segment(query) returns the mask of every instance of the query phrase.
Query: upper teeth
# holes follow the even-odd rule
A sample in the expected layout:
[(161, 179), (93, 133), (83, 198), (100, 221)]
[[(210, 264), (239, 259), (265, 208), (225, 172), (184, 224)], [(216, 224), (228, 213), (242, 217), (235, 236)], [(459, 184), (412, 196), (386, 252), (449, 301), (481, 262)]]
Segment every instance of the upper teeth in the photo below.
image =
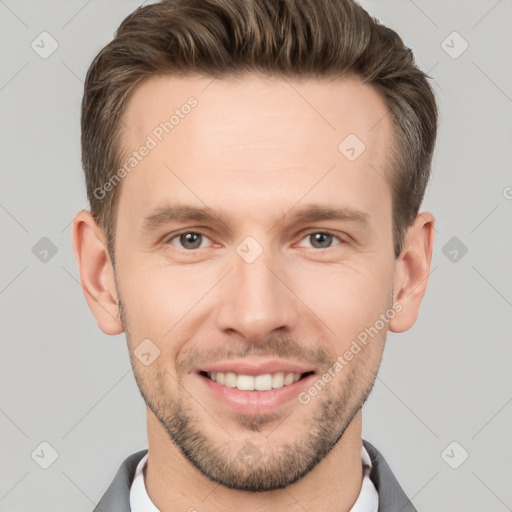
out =
[(288, 373), (280, 372), (273, 374), (264, 374), (256, 376), (244, 375), (239, 375), (232, 372), (210, 372), (206, 374), (219, 384), (234, 388), (235, 387), (241, 390), (267, 390), (280, 388), (298, 381), (301, 375), (300, 373)]

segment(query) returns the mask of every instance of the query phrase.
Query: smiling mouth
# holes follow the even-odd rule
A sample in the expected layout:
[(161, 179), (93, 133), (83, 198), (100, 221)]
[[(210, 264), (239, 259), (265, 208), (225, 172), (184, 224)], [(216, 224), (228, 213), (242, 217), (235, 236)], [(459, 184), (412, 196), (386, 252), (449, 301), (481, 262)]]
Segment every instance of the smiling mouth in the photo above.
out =
[(282, 388), (288, 386), (313, 374), (314, 370), (303, 373), (281, 372), (263, 374), (254, 376), (252, 375), (237, 374), (233, 372), (210, 372), (200, 371), (199, 374), (203, 377), (215, 382), (223, 387), (236, 388), (242, 391), (265, 391)]

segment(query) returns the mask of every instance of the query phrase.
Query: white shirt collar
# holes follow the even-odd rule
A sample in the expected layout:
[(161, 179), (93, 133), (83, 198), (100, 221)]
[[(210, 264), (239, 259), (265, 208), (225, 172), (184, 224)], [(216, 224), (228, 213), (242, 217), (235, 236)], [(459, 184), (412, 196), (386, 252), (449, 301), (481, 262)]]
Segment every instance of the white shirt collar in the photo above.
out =
[(132, 512), (160, 512), (158, 508), (152, 502), (147, 493), (144, 481), (144, 475), (143, 471), (148, 459), (148, 454), (146, 454), (140, 461), (137, 466), (133, 482), (132, 483), (130, 491), (130, 508)]
[[(372, 465), (371, 460), (367, 451), (363, 444), (361, 455), (364, 473), (364, 476), (360, 493), (355, 503), (349, 512), (377, 512), (379, 500), (377, 491), (369, 476), (371, 471)], [(147, 462), (148, 453), (138, 463), (130, 491), (130, 507), (132, 512), (160, 512), (158, 508), (152, 502), (147, 493), (144, 481), (144, 468)]]

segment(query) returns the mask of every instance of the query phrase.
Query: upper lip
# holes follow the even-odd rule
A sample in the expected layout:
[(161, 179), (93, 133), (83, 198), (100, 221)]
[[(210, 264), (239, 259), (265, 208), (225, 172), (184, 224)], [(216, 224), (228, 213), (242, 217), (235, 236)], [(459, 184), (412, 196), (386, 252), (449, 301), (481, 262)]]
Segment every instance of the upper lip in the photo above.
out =
[(276, 360), (252, 361), (244, 359), (245, 360), (234, 360), (219, 362), (201, 367), (198, 371), (208, 372), (206, 373), (217, 372), (225, 373), (230, 372), (240, 375), (247, 375), (254, 376), (266, 374), (272, 374), (281, 372), (286, 373), (294, 373), (301, 374), (314, 371), (314, 368), (298, 363), (288, 361)]

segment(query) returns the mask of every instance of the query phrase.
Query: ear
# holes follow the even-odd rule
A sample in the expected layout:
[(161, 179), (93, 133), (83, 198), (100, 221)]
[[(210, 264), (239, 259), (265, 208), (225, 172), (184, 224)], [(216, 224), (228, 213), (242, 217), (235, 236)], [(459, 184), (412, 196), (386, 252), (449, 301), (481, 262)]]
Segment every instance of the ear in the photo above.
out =
[(74, 218), (72, 226), (72, 244), (74, 255), (78, 265), (82, 288), (88, 305), (96, 320), (99, 327), (105, 334), (114, 335), (124, 332), (117, 303), (117, 292), (115, 284), (113, 267), (107, 247), (104, 233), (88, 210), (81, 210)]
[(421, 302), (427, 288), (434, 242), (434, 228), (435, 220), (432, 214), (425, 212), (418, 214), (413, 224), (409, 228), (405, 236), (403, 249), (395, 265), (394, 296), (394, 303), (400, 303), (402, 308), (389, 324), (389, 329), (393, 332), (404, 332), (413, 326), (417, 318)]

